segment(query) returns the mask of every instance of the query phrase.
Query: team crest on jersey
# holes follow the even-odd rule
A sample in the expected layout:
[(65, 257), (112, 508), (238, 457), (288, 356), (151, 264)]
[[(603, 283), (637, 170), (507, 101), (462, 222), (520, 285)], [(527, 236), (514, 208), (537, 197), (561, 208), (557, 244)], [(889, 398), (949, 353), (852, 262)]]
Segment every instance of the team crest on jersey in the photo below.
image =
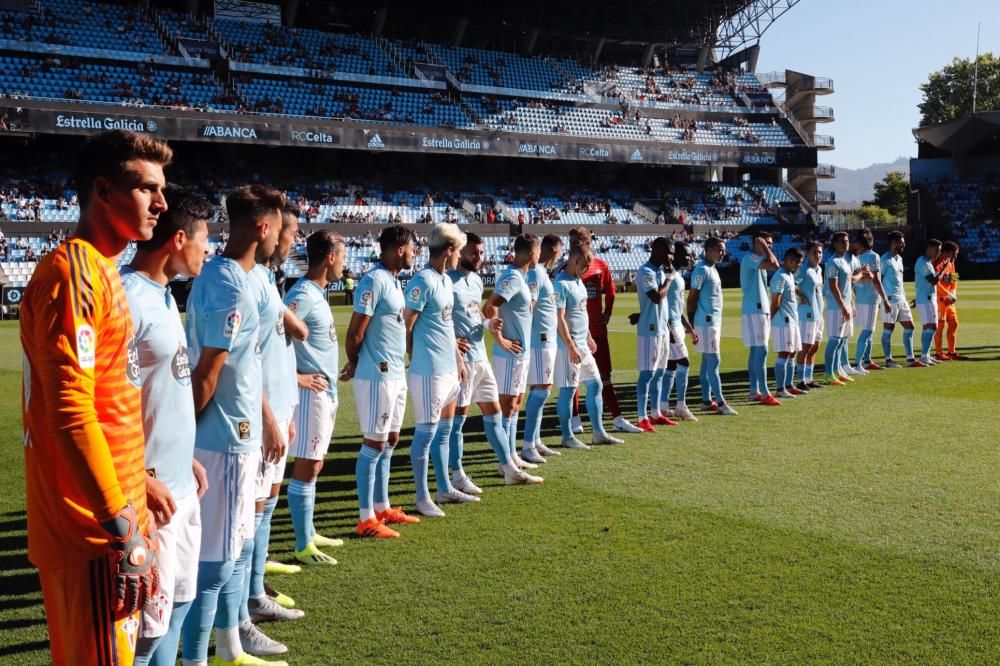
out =
[(421, 292), (420, 287), (412, 287), (409, 293), (409, 297), (411, 301), (418, 302), (420, 298)]
[(223, 332), (224, 337), (234, 337), (238, 332), (242, 319), (240, 313), (235, 310), (229, 313), (226, 317)]
[(538, 292), (538, 287), (537, 282), (530, 282), (529, 285), (529, 290), (534, 298), (536, 296)]
[(173, 376), (178, 383), (184, 386), (190, 385), (191, 381), (190, 377), (191, 375), (189, 364), (189, 356), (186, 347), (180, 343), (171, 363), (171, 369)]
[(79, 367), (86, 369), (94, 369), (96, 358), (96, 339), (94, 331), (92, 327), (86, 324), (81, 324), (77, 327), (76, 334), (77, 352)]
[(139, 361), (139, 352), (136, 343), (136, 335), (130, 337), (127, 347), (127, 359), (126, 374), (127, 378), (135, 387), (141, 387), (141, 377)]

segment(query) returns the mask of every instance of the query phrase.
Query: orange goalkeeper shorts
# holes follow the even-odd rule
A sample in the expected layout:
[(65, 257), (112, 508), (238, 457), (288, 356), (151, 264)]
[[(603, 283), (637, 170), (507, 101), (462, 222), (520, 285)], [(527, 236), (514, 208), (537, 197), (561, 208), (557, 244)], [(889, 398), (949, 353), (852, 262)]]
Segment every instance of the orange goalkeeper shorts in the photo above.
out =
[(64, 568), (39, 570), (50, 643), (52, 663), (58, 666), (131, 666), (134, 660), (135, 646), (140, 628), (139, 614), (135, 613), (116, 621), (112, 610), (113, 580), (109, 563), (105, 557)]
[(940, 301), (938, 303), (938, 317), (939, 323), (957, 324), (958, 322), (957, 309), (954, 303), (947, 304)]

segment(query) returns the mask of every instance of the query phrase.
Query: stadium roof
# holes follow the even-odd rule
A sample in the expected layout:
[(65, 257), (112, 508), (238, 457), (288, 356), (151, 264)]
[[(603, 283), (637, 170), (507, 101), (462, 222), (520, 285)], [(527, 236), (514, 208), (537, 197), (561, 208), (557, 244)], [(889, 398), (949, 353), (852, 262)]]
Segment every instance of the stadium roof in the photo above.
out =
[(940, 150), (956, 155), (960, 155), (976, 151), (981, 148), (995, 145), (1000, 136), (1000, 110), (973, 114), (951, 121), (914, 129), (913, 134), (918, 141), (925, 142)]
[(541, 3), (536, 0), (506, 0), (502, 2), (477, 2), (466, 0), (449, 0), (421, 3), (335, 3), (322, 0), (300, 0), (296, 24), (369, 33), (382, 21), (382, 32), (390, 38), (414, 38), (440, 42), (454, 42), (457, 38), (463, 46), (543, 53), (556, 51), (566, 53), (592, 51), (603, 38), (603, 48), (644, 47), (654, 43), (672, 46), (708, 44), (719, 47), (722, 57), (756, 42), (771, 23), (800, 0), (557, 0)]

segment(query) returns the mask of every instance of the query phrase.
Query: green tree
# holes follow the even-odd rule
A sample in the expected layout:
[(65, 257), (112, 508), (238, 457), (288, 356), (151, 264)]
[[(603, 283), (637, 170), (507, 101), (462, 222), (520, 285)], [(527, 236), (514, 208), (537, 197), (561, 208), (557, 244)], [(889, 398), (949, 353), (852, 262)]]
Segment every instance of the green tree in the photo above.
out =
[(881, 206), (868, 204), (862, 206), (857, 212), (857, 218), (870, 226), (876, 226), (885, 225), (891, 223), (894, 219), (893, 215), (887, 210)]
[[(928, 81), (920, 86), (924, 99), (918, 106), (921, 113), (921, 126), (950, 121), (971, 114), (974, 71), (975, 59), (967, 58), (963, 59), (957, 58), (940, 70), (930, 74)], [(1000, 59), (991, 53), (986, 53), (979, 56), (977, 112), (1000, 110)]]
[(886, 210), (895, 218), (905, 218), (907, 214), (908, 193), (910, 188), (906, 174), (900, 171), (889, 171), (881, 181), (874, 183), (874, 204)]

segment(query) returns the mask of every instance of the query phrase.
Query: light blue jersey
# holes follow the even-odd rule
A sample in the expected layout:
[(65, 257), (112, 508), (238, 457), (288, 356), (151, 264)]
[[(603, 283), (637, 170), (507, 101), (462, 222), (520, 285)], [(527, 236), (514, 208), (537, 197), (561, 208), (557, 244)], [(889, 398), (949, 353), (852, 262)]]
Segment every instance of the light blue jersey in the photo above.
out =
[(798, 313), (795, 276), (783, 267), (776, 272), (771, 281), (770, 288), (772, 296), (779, 295), (780, 299), (778, 309), (772, 316), (772, 326), (781, 328), (798, 327)]
[(517, 358), (527, 357), (530, 351), (530, 338), (532, 318), (532, 297), (525, 273), (513, 266), (507, 266), (498, 278), (494, 292), (504, 298), (505, 302), (499, 308), (499, 318), (503, 321), (502, 334), (506, 340), (519, 342), (522, 347), (521, 354), (516, 355), (503, 349), (499, 344), (494, 344), (494, 356), (498, 355)]
[(715, 266), (709, 266), (705, 261), (700, 261), (692, 272), (691, 283), (691, 290), (699, 290), (695, 315), (695, 321), (690, 323), (696, 326), (704, 326), (721, 327), (722, 321), (723, 297), (720, 277)]
[(473, 271), (466, 273), (460, 269), (449, 271), (448, 276), (452, 281), (453, 301), (452, 313), (455, 336), (467, 340), (470, 344), (470, 349), (462, 356), (465, 362), (484, 362), (488, 360), (484, 340), (484, 329), (482, 311), (483, 284), (479, 275)]
[(529, 270), (527, 276), (529, 288), (535, 300), (535, 305), (532, 316), (531, 339), (531, 349), (552, 348), (556, 346), (556, 299), (553, 284), (544, 266), (540, 264)]
[(294, 340), (292, 344), (294, 349), (296, 372), (303, 374), (321, 374), (327, 378), (327, 391), (333, 400), (337, 400), (337, 378), (339, 374), (339, 352), (337, 330), (329, 305), (326, 291), (313, 281), (303, 277), (296, 282), (286, 295), (284, 303), (288, 309), (301, 319), (308, 329), (308, 335), (304, 341)]
[(356, 291), (354, 312), (371, 317), (363, 339), (355, 374), (357, 378), (369, 381), (405, 380), (406, 331), (403, 317), (404, 297), (399, 280), (380, 263), (376, 263), (374, 267), (362, 278)]
[(291, 346), (285, 334), (283, 318), (285, 308), (274, 283), (273, 272), (259, 264), (248, 275), (248, 280), (258, 297), (259, 335), (264, 391), (270, 407), (276, 419), (282, 421), (290, 419), (298, 402), (298, 392), (296, 378), (289, 361), (289, 353)]
[[(856, 302), (860, 305), (873, 305), (878, 303), (878, 294), (872, 279), (859, 282), (855, 285), (855, 290)], [(878, 276), (880, 272), (880, 257), (873, 251), (869, 250), (856, 258), (861, 267), (868, 267), (873, 276)]]
[(665, 316), (666, 306), (666, 301), (655, 302), (649, 297), (648, 292), (658, 292), (664, 283), (664, 276), (661, 268), (648, 261), (637, 270), (636, 279), (640, 312), (640, 317), (637, 326), (637, 334), (641, 337), (655, 337), (666, 333), (667, 316)]
[(257, 297), (250, 284), (247, 272), (231, 258), (216, 257), (205, 265), (199, 277), (194, 280), (187, 303), (186, 328), (189, 345), (191, 367), (196, 368), (203, 349), (209, 348), (225, 350), (228, 354), (219, 374), (214, 394), (197, 419), (196, 447), (205, 450), (234, 453), (245, 453), (261, 447), (262, 438), (262, 371), (259, 341), (259, 321)]
[(176, 501), (196, 491), (192, 470), (192, 461), (196, 435), (194, 406), (186, 338), (177, 307), (168, 286), (161, 285), (129, 267), (122, 267), (121, 280), (131, 313), (134, 333), (128, 349), (128, 379), (141, 388), (141, 400), (145, 446), (145, 469), (154, 470), (157, 479), (165, 483)]
[(890, 251), (881, 256), (881, 273), (883, 288), (886, 294), (888, 301), (892, 304), (900, 304), (906, 302), (906, 297), (904, 285), (903, 262), (902, 257), (898, 255), (894, 256)]
[[(587, 309), (587, 289), (581, 279), (573, 276), (565, 271), (561, 271), (557, 276), (553, 284), (557, 299), (557, 308), (565, 311), (565, 316), (571, 338), (579, 351), (588, 350), (589, 320)], [(559, 337), (557, 346), (563, 349), (567, 348), (563, 339)]]
[(668, 274), (669, 285), (667, 293), (667, 302), (665, 310), (667, 316), (668, 328), (677, 328), (683, 326), (683, 319), (685, 312), (686, 305), (685, 294), (685, 284), (683, 276), (679, 271), (674, 270)]
[(936, 296), (936, 286), (926, 279), (938, 276), (931, 261), (926, 256), (922, 256), (917, 259), (914, 269), (915, 278), (916, 298), (916, 303), (934, 303)]
[(844, 255), (832, 255), (827, 259), (824, 271), (823, 288), (823, 295), (828, 309), (838, 309), (839, 307), (830, 289), (829, 280), (837, 277), (838, 283), (838, 289), (845, 305), (849, 308), (851, 304), (851, 295), (852, 289), (851, 278), (853, 274), (850, 260)]
[(742, 292), (741, 313), (745, 315), (750, 314), (770, 314), (770, 307), (767, 284), (767, 271), (760, 268), (760, 264), (764, 261), (765, 257), (751, 253), (742, 257), (740, 264), (740, 283)]
[(819, 321), (823, 314), (824, 307), (823, 288), (823, 268), (820, 264), (813, 268), (805, 261), (796, 275), (796, 281), (799, 290), (806, 299), (806, 303), (799, 303), (797, 313), (800, 321)]
[(457, 372), (456, 351), (456, 340), (452, 318), (454, 302), (451, 279), (430, 266), (426, 266), (411, 278), (407, 285), (405, 293), (405, 308), (421, 313), (414, 324), (412, 334), (412, 352), (409, 369), (411, 374), (421, 376)]

